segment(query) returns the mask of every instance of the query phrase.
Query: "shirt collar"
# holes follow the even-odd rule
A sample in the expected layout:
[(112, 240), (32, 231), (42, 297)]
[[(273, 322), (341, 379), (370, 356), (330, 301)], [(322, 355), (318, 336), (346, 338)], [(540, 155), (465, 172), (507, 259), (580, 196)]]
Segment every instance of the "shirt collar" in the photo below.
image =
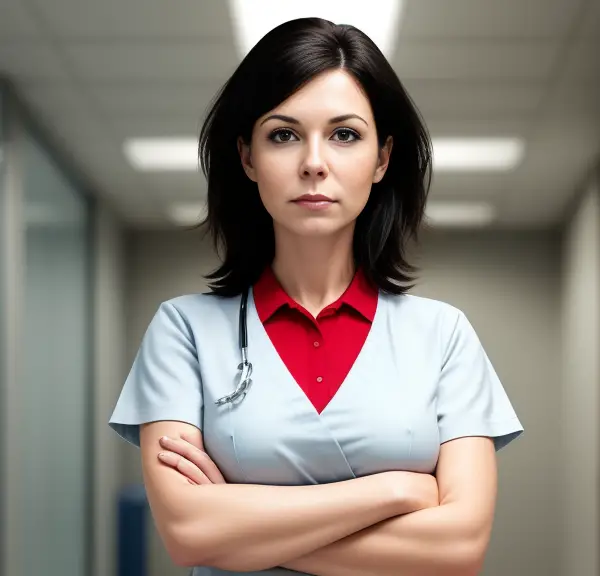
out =
[[(259, 279), (253, 287), (253, 297), (260, 320), (265, 323), (280, 309), (285, 306), (292, 308), (299, 308), (298, 304), (286, 293), (269, 265), (264, 271)], [(337, 310), (343, 305), (349, 306), (358, 312), (369, 322), (373, 321), (377, 307), (378, 289), (368, 281), (362, 270), (358, 269), (351, 283), (338, 300), (330, 305)]]

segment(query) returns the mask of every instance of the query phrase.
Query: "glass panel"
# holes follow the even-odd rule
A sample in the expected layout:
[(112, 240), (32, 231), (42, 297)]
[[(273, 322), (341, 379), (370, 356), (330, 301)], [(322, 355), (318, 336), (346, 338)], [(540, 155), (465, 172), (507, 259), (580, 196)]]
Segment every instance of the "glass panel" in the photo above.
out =
[(6, 423), (7, 376), (8, 372), (7, 365), (7, 322), (6, 313), (7, 307), (6, 286), (6, 235), (5, 222), (6, 214), (5, 175), (5, 135), (4, 112), (4, 96), (2, 86), (0, 86), (0, 421), (1, 425), (0, 442), (0, 575), (7, 570), (6, 549), (6, 493), (7, 489), (6, 472), (6, 443), (8, 438)]
[(88, 371), (89, 346), (88, 225), (87, 204), (32, 137), (24, 135), (22, 148), (25, 236), (24, 332), (21, 395), (22, 415), (19, 432), (22, 486), (20, 502), (23, 550), (21, 560), (22, 574), (43, 574), (47, 576), (80, 576), (85, 573), (87, 492), (88, 475), (86, 450), (88, 446), (87, 404), (89, 400)]

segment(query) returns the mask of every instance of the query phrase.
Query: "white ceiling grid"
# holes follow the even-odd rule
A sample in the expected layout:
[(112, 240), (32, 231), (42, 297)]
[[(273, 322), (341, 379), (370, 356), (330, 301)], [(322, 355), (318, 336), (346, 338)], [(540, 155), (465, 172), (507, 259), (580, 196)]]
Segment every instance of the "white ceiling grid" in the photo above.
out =
[[(526, 140), (525, 160), (514, 172), (494, 174), (440, 174), (435, 176), (432, 199), (491, 199), (499, 208), (499, 226), (545, 226), (556, 223), (600, 151), (600, 0), (407, 0), (392, 64), (416, 102), (434, 136), (523, 136)], [(102, 195), (106, 196), (134, 226), (167, 226), (165, 208), (171, 201), (198, 199), (205, 193), (200, 174), (139, 174), (128, 165), (120, 148), (127, 137), (195, 134), (207, 104), (238, 63), (226, 1), (220, 0), (106, 0), (99, 2), (76, 0), (3, 0), (0, 9), (0, 72), (7, 75)]]

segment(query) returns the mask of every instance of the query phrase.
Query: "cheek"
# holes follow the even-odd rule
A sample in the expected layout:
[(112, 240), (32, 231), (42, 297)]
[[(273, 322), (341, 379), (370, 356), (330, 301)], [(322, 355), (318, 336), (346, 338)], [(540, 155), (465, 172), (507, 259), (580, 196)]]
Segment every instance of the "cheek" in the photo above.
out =
[(357, 203), (366, 203), (371, 189), (376, 168), (376, 160), (369, 156), (365, 155), (360, 157), (349, 158), (344, 163), (339, 165), (338, 179), (346, 192), (349, 199), (355, 199)]
[(292, 181), (289, 164), (271, 156), (261, 157), (259, 162), (255, 163), (255, 172), (259, 194), (264, 205), (268, 212), (272, 215), (274, 210), (276, 211), (278, 206), (286, 195), (286, 185), (289, 186)]

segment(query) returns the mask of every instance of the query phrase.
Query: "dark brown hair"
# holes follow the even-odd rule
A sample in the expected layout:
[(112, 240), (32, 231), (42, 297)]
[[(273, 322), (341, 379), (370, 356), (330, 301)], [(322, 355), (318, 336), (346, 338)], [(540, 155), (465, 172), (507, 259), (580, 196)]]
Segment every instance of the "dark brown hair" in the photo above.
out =
[(380, 147), (392, 135), (394, 145), (386, 174), (380, 182), (373, 184), (369, 200), (356, 222), (353, 247), (356, 264), (362, 268), (369, 279), (385, 292), (400, 294), (409, 289), (416, 268), (407, 261), (407, 244), (416, 237), (422, 221), (431, 178), (432, 151), (430, 137), (417, 109), (386, 58), (368, 36), (353, 26), (339, 25), (317, 18), (305, 18), (286, 22), (266, 34), (247, 55), (217, 95), (202, 127), (199, 144), (200, 162), (208, 183), (208, 211), (205, 223), (223, 263), (207, 277), (213, 292), (225, 296), (236, 296), (255, 283), (264, 269), (274, 259), (274, 235), (272, 218), (263, 206), (256, 184), (248, 178), (242, 167), (237, 147), (238, 136), (249, 144), (255, 122), (318, 75), (328, 70), (343, 69), (353, 76), (362, 87), (372, 106)]

